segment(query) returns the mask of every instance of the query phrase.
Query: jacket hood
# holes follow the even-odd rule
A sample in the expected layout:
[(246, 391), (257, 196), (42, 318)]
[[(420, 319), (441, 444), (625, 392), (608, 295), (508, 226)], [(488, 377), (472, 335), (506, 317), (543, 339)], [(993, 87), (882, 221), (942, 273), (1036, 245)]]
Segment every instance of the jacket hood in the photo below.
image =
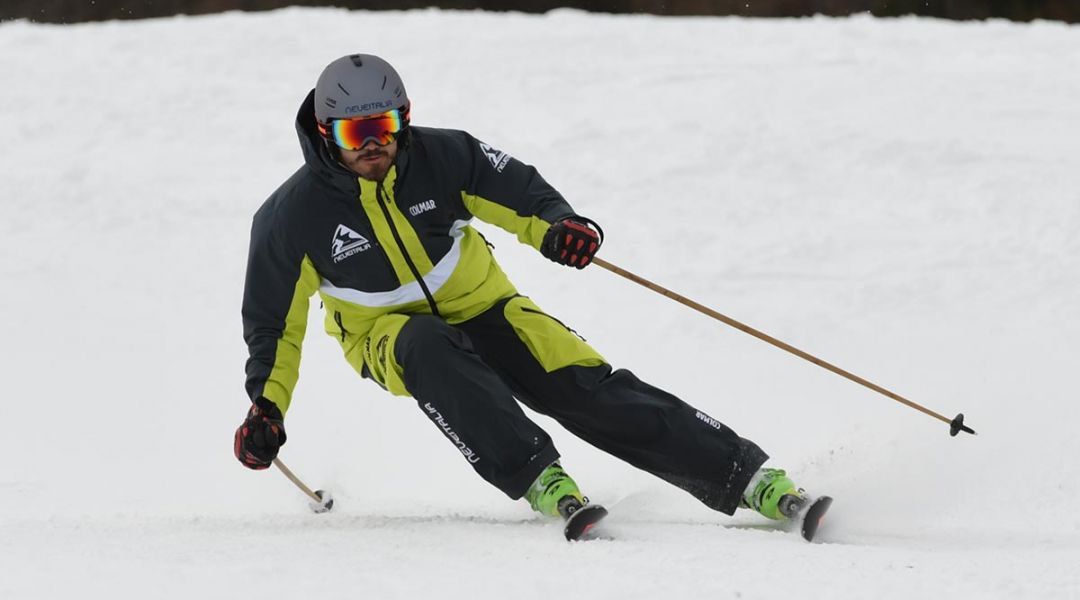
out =
[[(314, 107), (314, 88), (308, 94), (298, 110), (295, 125), (305, 162), (311, 170), (334, 186), (353, 193), (358, 186), (356, 175), (340, 163), (337, 158), (331, 154), (317, 128)], [(400, 138), (395, 164), (398, 178), (402, 176), (407, 157), (408, 140), (410, 136), (406, 135)]]
[(331, 155), (316, 127), (314, 108), (314, 88), (308, 94), (298, 110), (295, 125), (305, 162), (311, 169), (321, 177), (338, 185), (346, 184), (351, 187), (355, 185), (354, 178), (348, 170), (338, 162), (336, 158)]

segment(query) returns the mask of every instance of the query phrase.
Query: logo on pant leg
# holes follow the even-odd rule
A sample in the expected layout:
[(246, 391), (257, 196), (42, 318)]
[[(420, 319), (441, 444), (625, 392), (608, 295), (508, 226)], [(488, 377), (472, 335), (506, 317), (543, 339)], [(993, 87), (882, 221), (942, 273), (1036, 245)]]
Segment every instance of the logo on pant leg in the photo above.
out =
[(438, 410), (429, 403), (425, 403), (423, 406), (429, 417), (442, 429), (444, 433), (458, 448), (470, 463), (476, 464), (481, 458), (463, 442), (446, 421)]
[(376, 344), (376, 353), (378, 362), (385, 370), (387, 366), (386, 361), (386, 352), (389, 339), (389, 335), (383, 335)]
[(723, 430), (724, 426), (721, 422), (699, 411), (696, 411), (696, 417), (714, 428), (718, 430)]
[(364, 361), (369, 367), (372, 370), (373, 374), (377, 374), (381, 377), (385, 377), (388, 372), (387, 357), (387, 351), (390, 335), (382, 335), (373, 347), (372, 341), (372, 337), (368, 336), (364, 341), (364, 347), (363, 351)]

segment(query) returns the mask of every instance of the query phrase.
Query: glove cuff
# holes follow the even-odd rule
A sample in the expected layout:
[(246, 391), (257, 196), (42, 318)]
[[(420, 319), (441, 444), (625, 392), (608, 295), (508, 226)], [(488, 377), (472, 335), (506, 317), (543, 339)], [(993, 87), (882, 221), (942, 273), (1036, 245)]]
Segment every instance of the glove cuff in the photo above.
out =
[(271, 419), (279, 420), (283, 420), (283, 415), (280, 409), (270, 400), (262, 396), (258, 396), (253, 402), (252, 411), (257, 411), (261, 414)]

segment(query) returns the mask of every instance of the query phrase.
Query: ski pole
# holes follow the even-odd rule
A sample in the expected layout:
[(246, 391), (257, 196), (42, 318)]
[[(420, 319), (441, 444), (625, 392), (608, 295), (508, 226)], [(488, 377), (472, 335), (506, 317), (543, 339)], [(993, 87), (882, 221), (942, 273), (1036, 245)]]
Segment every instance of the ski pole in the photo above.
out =
[(641, 285), (735, 328), (843, 377), (950, 425), (950, 435), (955, 436), (961, 431), (972, 434), (977, 434), (974, 430), (964, 425), (964, 415), (961, 413), (951, 420), (940, 414), (860, 377), (738, 321), (612, 264), (595, 256), (591, 262), (605, 269)]
[(317, 490), (313, 491), (307, 486), (278, 458), (274, 458), (272, 462), (291, 482), (313, 501), (308, 505), (314, 513), (322, 513), (329, 512), (333, 507), (334, 501), (331, 495), (323, 490)]

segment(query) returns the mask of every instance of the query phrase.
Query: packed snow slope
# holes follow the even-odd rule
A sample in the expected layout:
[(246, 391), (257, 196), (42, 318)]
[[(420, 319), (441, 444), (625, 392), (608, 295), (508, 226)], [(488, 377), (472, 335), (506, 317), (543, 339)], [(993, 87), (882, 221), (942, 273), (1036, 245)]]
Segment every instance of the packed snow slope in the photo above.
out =
[[(1080, 279), (1080, 28), (1061, 25), (854, 19), (763, 20), (421, 12), (371, 13), (324, 9), (68, 26), (0, 23), (0, 249), (3, 415), (0, 424), (0, 598), (681, 598), (1080, 598), (1079, 436)], [(766, 528), (755, 514), (714, 514), (683, 493), (592, 448), (542, 418), (588, 496), (611, 506), (607, 540), (568, 545), (553, 525), (484, 484), (410, 400), (390, 397), (352, 372), (323, 332), (316, 300), (282, 459), (310, 484), (336, 493), (337, 511), (318, 517), (279, 472), (247, 472), (232, 458), (232, 434), (245, 412), (240, 306), (250, 218), (259, 205), (300, 163), (293, 114), (326, 62), (353, 51), (382, 54), (406, 80), (417, 124), (460, 128), (532, 164), (609, 234), (601, 256), (951, 417), (962, 410), (979, 435), (952, 438), (938, 422), (595, 267), (580, 272), (555, 266), (494, 228), (481, 225), (518, 287), (582, 334), (613, 362), (676, 394), (760, 444), (807, 489), (837, 498), (820, 545)]]

